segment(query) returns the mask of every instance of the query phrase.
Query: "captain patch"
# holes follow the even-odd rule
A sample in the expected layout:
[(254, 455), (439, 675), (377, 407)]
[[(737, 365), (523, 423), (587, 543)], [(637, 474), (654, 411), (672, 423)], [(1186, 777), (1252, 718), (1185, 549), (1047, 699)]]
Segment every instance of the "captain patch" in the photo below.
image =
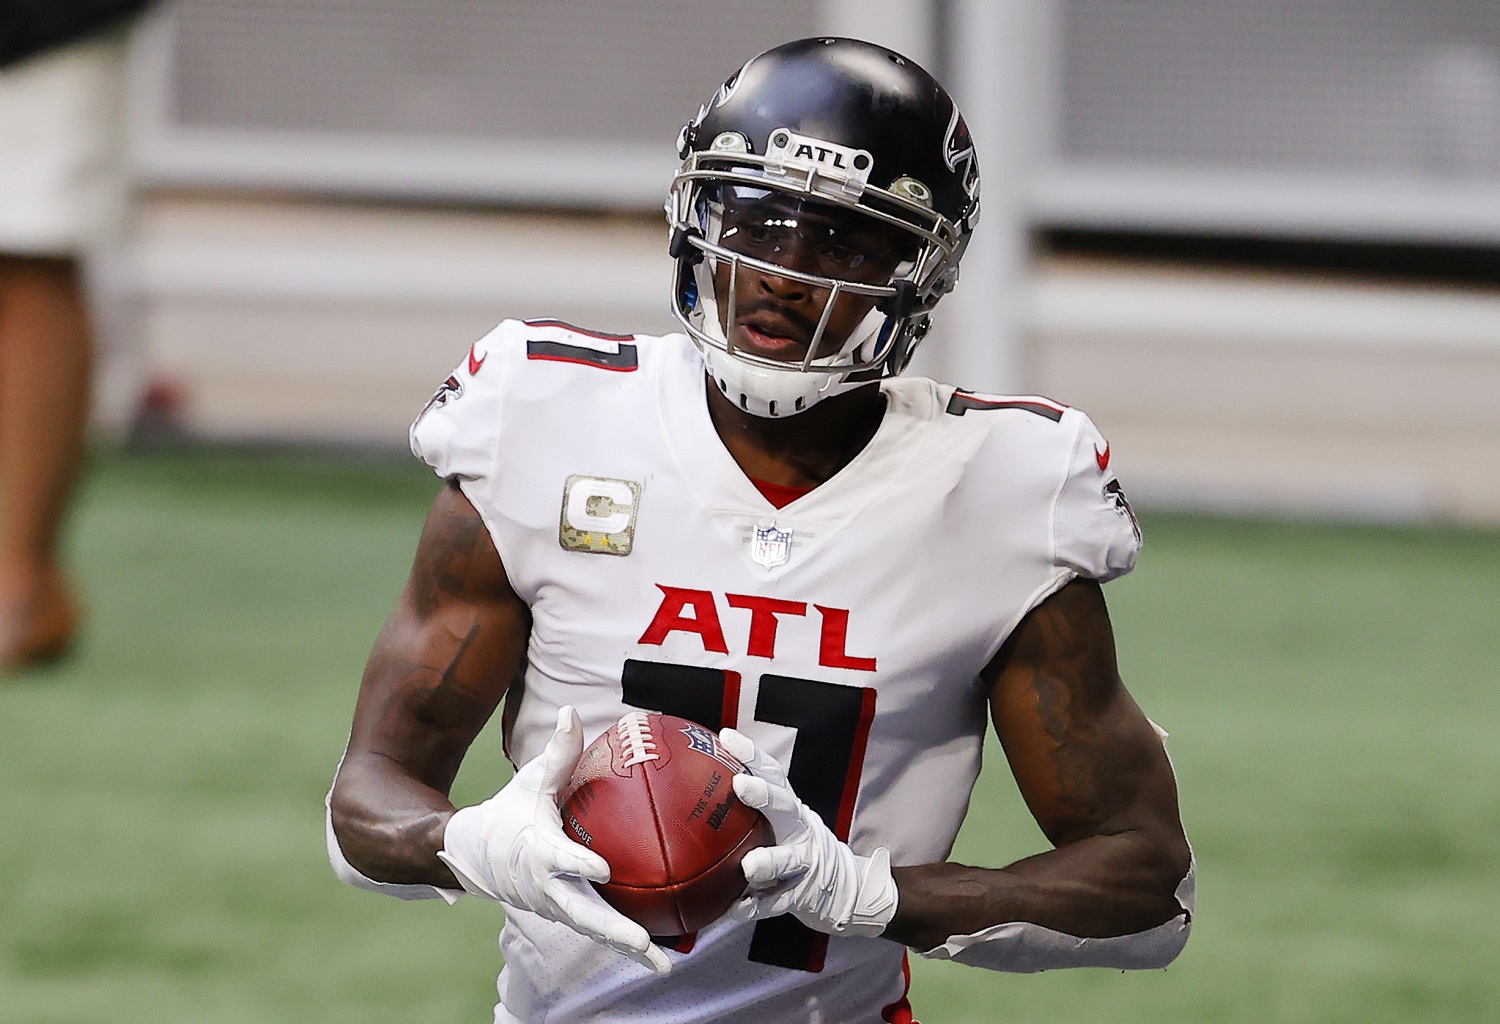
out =
[(560, 517), (559, 542), (564, 550), (624, 556), (631, 553), (640, 495), (640, 483), (631, 481), (571, 474), (566, 480)]

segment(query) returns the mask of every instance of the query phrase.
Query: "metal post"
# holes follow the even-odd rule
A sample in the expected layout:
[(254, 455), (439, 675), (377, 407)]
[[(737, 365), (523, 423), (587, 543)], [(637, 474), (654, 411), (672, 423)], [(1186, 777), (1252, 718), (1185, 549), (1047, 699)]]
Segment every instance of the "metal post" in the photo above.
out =
[(1040, 93), (1037, 72), (1044, 13), (1038, 0), (951, 0), (945, 51), (953, 56), (945, 77), (965, 116), (975, 143), (982, 176), (981, 221), (962, 265), (960, 282), (955, 292), (944, 300), (935, 317), (934, 339), (918, 355), (918, 370), (976, 390), (1011, 393), (1025, 388), (1023, 350), (1027, 316), (1028, 215), (1027, 195), (1036, 120), (1034, 105)]

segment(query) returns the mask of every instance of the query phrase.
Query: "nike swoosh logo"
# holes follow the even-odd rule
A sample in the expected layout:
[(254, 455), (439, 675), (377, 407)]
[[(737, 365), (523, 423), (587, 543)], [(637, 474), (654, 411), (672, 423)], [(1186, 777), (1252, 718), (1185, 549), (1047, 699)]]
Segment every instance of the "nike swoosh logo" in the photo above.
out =
[(1105, 448), (1101, 453), (1095, 444), (1095, 454), (1097, 465), (1101, 472), (1106, 471), (1108, 467), (1110, 459), (1110, 446), (1107, 441)]
[(475, 349), (476, 343), (471, 348), (468, 357), (468, 370), (471, 376), (476, 375), (480, 370), (487, 357), (487, 353), (483, 356), (476, 358)]

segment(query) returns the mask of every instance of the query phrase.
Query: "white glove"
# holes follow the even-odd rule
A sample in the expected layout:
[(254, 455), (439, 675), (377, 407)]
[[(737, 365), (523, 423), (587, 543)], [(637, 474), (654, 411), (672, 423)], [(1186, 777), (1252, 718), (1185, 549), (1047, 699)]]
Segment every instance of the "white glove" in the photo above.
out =
[(509, 783), (487, 802), (455, 811), (445, 830), (444, 847), (438, 854), (467, 891), (563, 924), (622, 953), (663, 977), (671, 971), (671, 963), (644, 928), (609, 906), (589, 883), (609, 881), (610, 867), (602, 857), (570, 839), (564, 831), (559, 810), (560, 795), (569, 782), (583, 750), (582, 723), (573, 707), (565, 706), (559, 710), (558, 723), (542, 754), (521, 767)]
[(721, 743), (754, 773), (733, 776), (734, 791), (743, 803), (760, 810), (770, 823), (778, 845), (753, 849), (741, 861), (750, 891), (727, 912), (734, 920), (747, 921), (792, 914), (810, 928), (837, 936), (879, 936), (895, 915), (899, 895), (890, 870), (889, 851), (879, 847), (871, 857), (860, 856), (835, 836), (817, 813), (802, 802), (788, 785), (786, 772), (777, 760), (759, 750), (749, 738), (728, 727), (720, 732)]

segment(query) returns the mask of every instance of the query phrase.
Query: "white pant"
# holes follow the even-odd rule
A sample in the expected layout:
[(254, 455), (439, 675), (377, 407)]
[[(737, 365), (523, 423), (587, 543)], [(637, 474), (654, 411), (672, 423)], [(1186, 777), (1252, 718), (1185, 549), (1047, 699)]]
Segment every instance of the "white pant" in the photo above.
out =
[(118, 196), (120, 160), (123, 144), (124, 41), (118, 32), (88, 39), (27, 59), (0, 72), (0, 253), (39, 255), (78, 255), (106, 227)]

